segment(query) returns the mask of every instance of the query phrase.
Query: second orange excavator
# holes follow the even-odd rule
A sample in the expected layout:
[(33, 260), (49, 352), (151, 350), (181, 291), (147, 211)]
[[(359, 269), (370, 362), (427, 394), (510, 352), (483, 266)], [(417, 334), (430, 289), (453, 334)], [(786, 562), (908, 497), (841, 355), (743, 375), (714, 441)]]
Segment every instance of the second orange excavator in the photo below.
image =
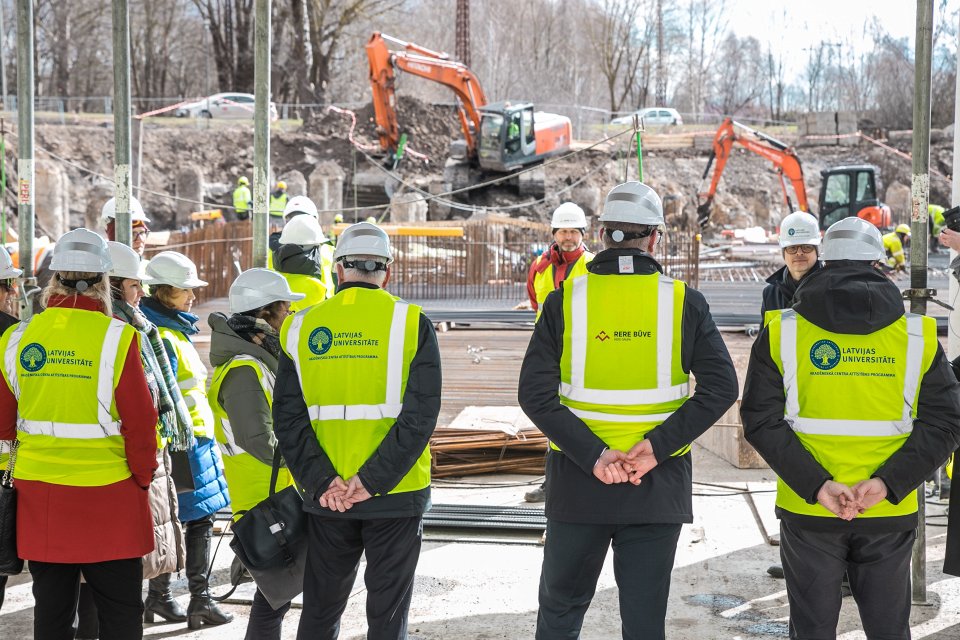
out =
[[(402, 153), (402, 138), (396, 108), (395, 69), (450, 87), (456, 96), (458, 114), (464, 139), (453, 142), (444, 172), (446, 186), (451, 189), (459, 189), (482, 182), (491, 174), (513, 173), (568, 150), (572, 139), (572, 127), (570, 119), (564, 116), (534, 110), (534, 105), (528, 102), (508, 101), (489, 103), (477, 77), (463, 64), (449, 59), (449, 54), (438, 52), (375, 31), (366, 45), (377, 131), (381, 147), (395, 159)], [(542, 196), (544, 189), (543, 170), (524, 171), (514, 181), (522, 194)], [(389, 43), (403, 50), (390, 50)]]

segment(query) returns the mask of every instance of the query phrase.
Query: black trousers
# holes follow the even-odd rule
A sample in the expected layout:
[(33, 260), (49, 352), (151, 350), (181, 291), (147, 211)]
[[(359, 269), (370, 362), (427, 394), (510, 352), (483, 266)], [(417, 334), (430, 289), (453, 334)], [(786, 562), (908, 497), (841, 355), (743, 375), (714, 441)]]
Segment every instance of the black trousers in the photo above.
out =
[(619, 592), (622, 637), (626, 640), (655, 640), (665, 638), (665, 620), (671, 575), (681, 524), (600, 525), (562, 522), (548, 519), (543, 563), (539, 591), (539, 607), (536, 635), (537, 640), (577, 640), (580, 636), (584, 616), (592, 600), (607, 552), (612, 543), (614, 558), (614, 573)]
[(840, 586), (845, 570), (849, 576), (851, 592), (858, 606), (864, 632), (869, 640), (910, 640), (909, 618), (911, 607), (910, 578), (911, 549), (916, 536), (916, 531), (893, 533), (847, 533), (811, 531), (782, 520), (780, 549), (790, 609), (789, 637), (798, 640), (834, 640), (841, 610)]
[(263, 595), (261, 591), (257, 589), (254, 596), (244, 640), (281, 640), (282, 620), (292, 604), (286, 603), (278, 609), (274, 610)]
[(358, 571), (361, 555), (365, 553), (367, 562), (364, 578), (367, 594), (366, 608), (368, 627), (367, 640), (404, 640), (407, 636), (407, 624), (415, 572), (419, 558), (422, 536), (422, 517), (359, 520), (328, 518), (309, 514), (309, 543), (304, 581), (303, 604), (297, 638), (301, 640), (336, 640), (340, 627), (340, 619), (345, 608)]
[(35, 600), (34, 621), (34, 640), (73, 640), (76, 629), (76, 618), (81, 572), (91, 589), (98, 613), (101, 640), (138, 640), (142, 638), (143, 604), (141, 600), (142, 558), (136, 558), (85, 564), (71, 564), (49, 563), (31, 560), (29, 565), (33, 580), (33, 592)]

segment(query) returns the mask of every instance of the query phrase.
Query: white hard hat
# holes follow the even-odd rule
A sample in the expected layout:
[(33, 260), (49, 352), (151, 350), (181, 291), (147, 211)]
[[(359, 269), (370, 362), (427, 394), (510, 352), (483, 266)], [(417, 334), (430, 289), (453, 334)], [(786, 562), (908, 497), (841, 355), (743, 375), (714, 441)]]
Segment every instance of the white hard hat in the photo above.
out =
[(143, 282), (150, 285), (168, 285), (183, 289), (190, 289), (205, 286), (209, 283), (199, 279), (196, 265), (184, 255), (173, 251), (164, 251), (152, 258), (146, 268)]
[(796, 211), (786, 216), (780, 223), (779, 247), (783, 248), (798, 245), (810, 245), (817, 246), (821, 244), (821, 238), (817, 218), (808, 212)]
[(343, 231), (337, 243), (334, 256), (335, 260), (354, 255), (368, 255), (381, 257), (386, 259), (388, 264), (393, 261), (389, 238), (385, 231), (377, 225), (366, 222), (361, 222), (352, 225)]
[(572, 202), (564, 202), (553, 211), (551, 223), (551, 228), (556, 229), (585, 229), (587, 225), (585, 214), (581, 207)]
[[(150, 222), (137, 198), (131, 196), (129, 205), (130, 211), (131, 222), (141, 222), (146, 223)], [(103, 220), (115, 219), (116, 198), (111, 198), (102, 205), (101, 214)]]
[(881, 233), (874, 225), (859, 217), (849, 217), (836, 222), (828, 228), (823, 238), (823, 246), (821, 257), (824, 261), (841, 260), (872, 261), (883, 259), (885, 254)]
[(316, 246), (322, 244), (327, 240), (317, 219), (308, 215), (299, 215), (290, 219), (285, 225), (282, 230), (279, 240), (281, 244), (291, 244), (305, 246)]
[(126, 279), (140, 280), (144, 280), (144, 265), (138, 254), (130, 247), (123, 243), (112, 241), (108, 241), (108, 247), (113, 265), (109, 273), (110, 277)]
[(51, 271), (69, 271), (95, 273), (106, 273), (110, 271), (113, 263), (105, 239), (98, 234), (85, 228), (80, 228), (63, 234), (56, 244), (50, 266)]
[(287, 281), (281, 274), (271, 270), (262, 268), (252, 268), (240, 274), (232, 284), (229, 291), (230, 313), (240, 313), (257, 309), (278, 301), (298, 301), (305, 298), (305, 294), (292, 292)]
[(319, 217), (317, 208), (314, 202), (308, 197), (300, 195), (290, 198), (284, 209), (283, 215), (286, 217), (296, 213), (305, 214), (316, 219)]
[(611, 222), (619, 222), (653, 226), (665, 224), (661, 199), (653, 189), (641, 182), (626, 182), (615, 187), (609, 192), (605, 200), (603, 211), (599, 219), (600, 223)]
[(0, 279), (4, 280), (16, 278), (20, 277), (22, 274), (22, 270), (14, 267), (11, 257), (7, 250), (4, 248), (0, 248)]

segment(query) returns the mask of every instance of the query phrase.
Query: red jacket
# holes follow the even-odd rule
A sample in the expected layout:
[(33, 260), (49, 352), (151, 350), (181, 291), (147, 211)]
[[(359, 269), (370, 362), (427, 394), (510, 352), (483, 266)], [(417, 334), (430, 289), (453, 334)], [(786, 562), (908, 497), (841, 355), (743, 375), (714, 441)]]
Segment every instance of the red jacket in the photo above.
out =
[[(122, 426), (127, 461), (133, 475), (117, 483), (95, 487), (77, 487), (51, 484), (39, 481), (17, 480), (17, 529), (18, 555), (23, 559), (59, 563), (87, 563), (140, 557), (154, 549), (153, 521), (148, 502), (148, 488), (157, 465), (156, 427), (158, 414), (146, 382), (137, 342), (130, 345), (115, 394), (115, 400)], [(0, 384), (0, 440), (12, 440), (16, 437), (17, 402), (7, 384)], [(101, 312), (100, 305), (89, 297), (52, 297), (49, 305)]]
[(538, 304), (534, 287), (535, 276), (544, 271), (552, 265), (556, 267), (554, 271), (554, 289), (559, 288), (562, 282), (566, 279), (569, 268), (575, 263), (585, 251), (586, 247), (582, 243), (576, 250), (569, 252), (562, 252), (557, 243), (553, 242), (547, 250), (532, 263), (528, 273), (527, 284), (528, 295), (533, 309), (538, 310)]

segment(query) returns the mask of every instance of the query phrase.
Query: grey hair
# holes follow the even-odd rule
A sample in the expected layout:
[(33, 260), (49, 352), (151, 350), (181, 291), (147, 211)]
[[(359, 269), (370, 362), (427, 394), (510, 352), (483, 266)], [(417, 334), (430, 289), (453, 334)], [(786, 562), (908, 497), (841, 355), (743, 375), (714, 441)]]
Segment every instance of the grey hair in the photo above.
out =
[[(657, 225), (646, 225), (614, 221), (603, 222), (603, 227), (605, 231), (602, 236), (602, 243), (605, 249), (646, 249), (653, 231), (657, 229)], [(635, 233), (646, 234), (645, 237), (626, 240), (619, 242), (614, 241), (610, 233), (615, 230), (619, 230), (625, 233)]]
[[(370, 283), (382, 288), (387, 276), (387, 271), (367, 271), (355, 268), (349, 268), (344, 265), (344, 274), (343, 281), (346, 282), (352, 281)], [(386, 262), (385, 258), (378, 256), (362, 254), (356, 255), (342, 256), (338, 262), (350, 261), (350, 262), (370, 260), (382, 263)]]

